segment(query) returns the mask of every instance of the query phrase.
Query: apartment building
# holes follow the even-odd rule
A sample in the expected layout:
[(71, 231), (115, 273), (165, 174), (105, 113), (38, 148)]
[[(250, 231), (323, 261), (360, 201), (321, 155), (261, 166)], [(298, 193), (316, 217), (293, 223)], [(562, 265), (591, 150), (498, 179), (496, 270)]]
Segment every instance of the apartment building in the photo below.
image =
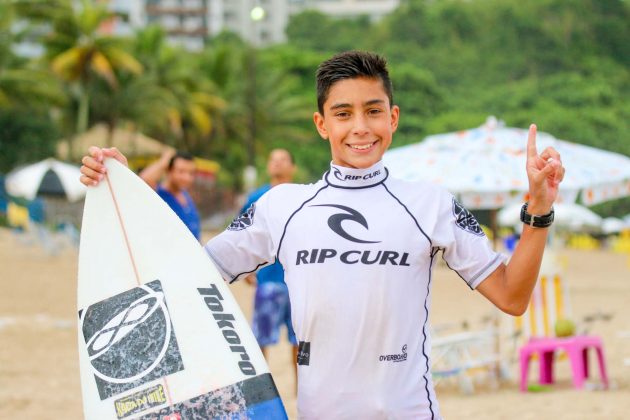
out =
[(119, 34), (128, 34), (136, 27), (140, 27), (150, 24), (158, 24), (164, 28), (170, 40), (192, 50), (202, 49), (205, 37), (215, 35), (225, 30), (237, 33), (244, 39), (255, 45), (262, 46), (286, 41), (285, 29), (291, 15), (311, 9), (333, 16), (342, 17), (353, 17), (366, 14), (376, 21), (399, 6), (401, 0), (110, 0), (112, 9), (128, 16), (127, 19), (117, 19), (104, 29), (108, 32)]

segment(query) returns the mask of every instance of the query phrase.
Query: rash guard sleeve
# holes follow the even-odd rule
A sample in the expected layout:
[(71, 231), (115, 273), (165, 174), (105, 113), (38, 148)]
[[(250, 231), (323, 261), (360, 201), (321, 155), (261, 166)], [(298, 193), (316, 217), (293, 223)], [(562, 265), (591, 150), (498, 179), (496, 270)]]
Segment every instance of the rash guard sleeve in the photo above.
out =
[(208, 241), (204, 248), (207, 253), (225, 280), (231, 283), (263, 267), (274, 263), (276, 251), (269, 227), (269, 193), (266, 193), (239, 216), (232, 221), (225, 231)]
[(438, 246), (443, 249), (443, 257), (448, 266), (455, 271), (463, 278), (470, 288), (474, 289), (507, 259), (505, 255), (495, 252), (492, 248), (490, 242), (473, 214), (469, 211), (450, 194), (445, 192), (442, 196), (440, 202), (440, 224), (437, 230)]

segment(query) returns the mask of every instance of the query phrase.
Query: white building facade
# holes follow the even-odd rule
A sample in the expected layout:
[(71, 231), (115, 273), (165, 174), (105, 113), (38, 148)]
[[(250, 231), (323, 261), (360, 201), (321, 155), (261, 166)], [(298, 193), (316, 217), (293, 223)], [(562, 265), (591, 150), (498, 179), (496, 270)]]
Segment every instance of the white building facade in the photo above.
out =
[(213, 36), (225, 30), (234, 32), (252, 44), (262, 46), (286, 41), (285, 30), (291, 15), (307, 10), (316, 10), (333, 17), (348, 18), (366, 15), (376, 21), (397, 8), (401, 0), (130, 0), (110, 0), (113, 11), (129, 16), (127, 19), (119, 19), (112, 23), (111, 32), (122, 35), (130, 33), (135, 27), (141, 27), (150, 24), (157, 24), (164, 28), (170, 40), (192, 50), (202, 49), (206, 36)]

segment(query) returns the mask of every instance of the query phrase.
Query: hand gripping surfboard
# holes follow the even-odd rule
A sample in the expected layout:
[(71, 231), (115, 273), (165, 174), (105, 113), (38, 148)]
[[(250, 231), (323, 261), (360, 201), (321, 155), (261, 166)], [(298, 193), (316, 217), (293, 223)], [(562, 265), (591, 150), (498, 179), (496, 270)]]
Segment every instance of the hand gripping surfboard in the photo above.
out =
[(203, 419), (287, 419), (286, 414), (267, 365), (247, 322), (228, 288), (201, 246), (176, 215), (149, 186), (119, 162), (109, 158), (105, 163), (109, 173), (98, 186), (89, 189), (85, 203), (80, 243), (78, 289), (78, 343), (85, 419), (141, 419), (164, 420)]

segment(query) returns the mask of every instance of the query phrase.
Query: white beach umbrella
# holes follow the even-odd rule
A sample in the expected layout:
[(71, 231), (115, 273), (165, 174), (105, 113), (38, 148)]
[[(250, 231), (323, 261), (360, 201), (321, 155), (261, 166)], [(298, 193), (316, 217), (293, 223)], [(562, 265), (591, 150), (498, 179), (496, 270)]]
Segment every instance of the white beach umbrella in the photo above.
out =
[(80, 171), (78, 166), (67, 164), (50, 158), (40, 162), (15, 169), (7, 175), (5, 180), (7, 192), (14, 196), (23, 197), (31, 200), (40, 195), (51, 195), (64, 196), (70, 201), (76, 201), (84, 197), (86, 193), (86, 187), (79, 181)]
[[(492, 117), (485, 124), (477, 128), (451, 133), (429, 136), (423, 142), (392, 149), (385, 154), (384, 163), (394, 177), (410, 180), (424, 180), (442, 185), (457, 197), (468, 209), (497, 209), (513, 202), (523, 202), (528, 189), (528, 182), (525, 168), (527, 140), (527, 129), (507, 128)], [(559, 202), (570, 203), (576, 201), (579, 195), (586, 206), (616, 198), (630, 195), (630, 157), (582, 145), (559, 140), (544, 132), (537, 132), (537, 147), (539, 152), (552, 145), (561, 155), (566, 174), (560, 189)]]
[[(583, 206), (573, 203), (559, 203), (554, 205), (555, 218), (554, 224), (557, 228), (572, 231), (597, 231), (601, 229), (602, 221), (601, 217), (587, 208)], [(521, 224), (520, 217), (521, 203), (515, 203), (505, 207), (499, 211), (497, 215), (499, 225), (504, 226), (517, 226)]]

